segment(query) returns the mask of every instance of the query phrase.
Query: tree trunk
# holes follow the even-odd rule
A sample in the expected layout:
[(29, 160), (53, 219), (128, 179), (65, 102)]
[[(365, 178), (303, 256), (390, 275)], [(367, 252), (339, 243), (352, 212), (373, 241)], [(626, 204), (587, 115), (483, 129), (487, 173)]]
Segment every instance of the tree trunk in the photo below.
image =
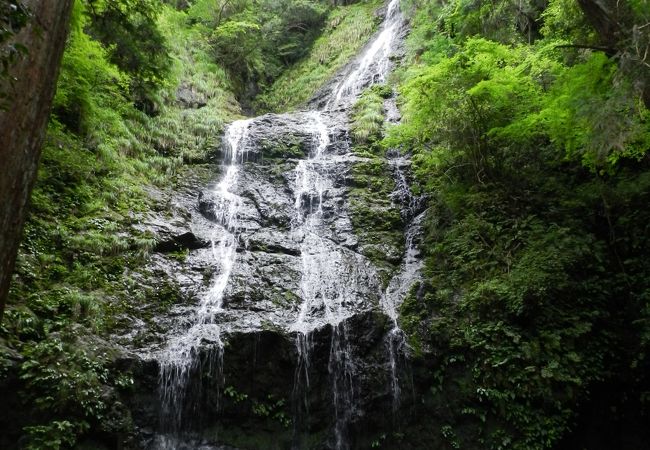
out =
[(26, 213), (26, 208), (37, 173), (37, 168), (56, 84), (61, 59), (65, 45), (73, 0), (27, 0), (23, 3), (28, 7), (32, 16), (27, 24), (14, 39), (28, 49), (27, 55), (14, 63), (10, 69), (10, 74), (14, 81), (1, 87), (8, 95), (8, 109), (0, 112), (0, 319), (1, 322)]
[(617, 21), (618, 2), (614, 0), (576, 0), (579, 6), (585, 15), (588, 21), (596, 31), (599, 36), (601, 43), (610, 48), (615, 48), (618, 42), (621, 38), (621, 24)]
[(642, 99), (646, 107), (650, 109), (650, 78), (647, 59), (650, 48), (650, 41), (647, 31), (642, 29), (647, 27), (647, 17), (636, 15), (627, 2), (618, 0), (577, 0), (578, 5), (588, 21), (597, 33), (600, 43), (606, 48), (605, 53), (610, 57), (616, 57), (620, 68), (630, 77), (639, 90)]

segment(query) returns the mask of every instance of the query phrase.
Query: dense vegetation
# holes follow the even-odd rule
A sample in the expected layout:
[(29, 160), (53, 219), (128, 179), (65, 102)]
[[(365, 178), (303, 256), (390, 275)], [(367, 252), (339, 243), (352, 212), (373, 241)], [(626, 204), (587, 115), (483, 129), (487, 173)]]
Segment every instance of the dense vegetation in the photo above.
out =
[[(351, 195), (355, 225), (365, 228), (367, 241), (385, 240), (400, 255), (399, 212), (389, 209), (378, 233), (361, 207), (370, 200), (391, 209), (381, 153), (391, 147), (413, 156), (415, 193), (427, 195), (429, 211), (422, 245), (426, 260), (425, 279), (402, 306), (401, 315), (420, 372), (414, 375), (429, 382), (411, 429), (392, 438), (425, 448), (433, 441), (445, 448), (532, 449), (555, 448), (641, 448), (647, 440), (650, 391), (650, 267), (644, 257), (650, 252), (650, 126), (649, 5), (647, 1), (531, 0), (410, 0), (401, 2), (412, 26), (404, 60), (390, 84), (366, 90), (352, 112), (350, 132), (357, 153), (369, 160), (355, 168), (364, 185), (377, 187), (373, 195), (358, 187)], [(224, 124), (248, 109), (282, 111), (300, 106), (357, 52), (376, 27), (378, 0), (337, 7), (320, 0), (77, 0), (40, 170), (5, 319), (0, 326), (0, 377), (3, 390), (19, 392), (0, 413), (0, 423), (11, 425), (0, 442), (32, 449), (70, 448), (89, 432), (108, 435), (130, 431), (129, 416), (116, 393), (129, 391), (133, 378), (115, 370), (108, 335), (120, 328), (123, 315), (141, 315), (142, 321), (173, 303), (178, 287), (162, 283), (149, 285), (143, 263), (156, 242), (137, 226), (150, 210), (164, 208), (158, 199), (190, 173), (199, 173), (214, 160)], [(395, 86), (403, 115), (402, 125), (385, 129), (383, 103)], [(19, 8), (0, 25), (10, 33), (19, 30), (27, 14)], [(9, 48), (0, 63), (7, 64), (24, 49)]]
[(650, 5), (646, 2), (599, 2), (611, 7), (599, 19), (615, 21), (620, 32), (603, 35), (582, 2), (564, 0), (514, 2), (461, 0), (442, 2), (415, 0), (407, 6), (412, 16), (412, 31), (408, 43), (408, 58), (399, 78), (404, 123), (390, 131), (385, 143), (412, 152), (419, 188), (429, 196), (429, 211), (423, 247), (427, 258), (424, 291), (412, 295), (401, 310), (416, 353), (439, 358), (430, 375), (434, 383), (428, 400), (447, 409), (436, 432), (445, 437), (448, 447), (515, 448), (642, 448), (648, 419), (649, 270), (645, 257), (650, 248), (647, 205), (650, 200), (650, 117), (648, 109), (648, 34), (641, 31), (650, 21)]
[[(9, 69), (16, 59), (25, 53), (26, 49), (22, 45), (14, 43), (12, 40), (27, 23), (29, 16), (29, 12), (25, 6), (16, 0), (2, 0), (0, 3), (0, 83), (9, 79)], [(7, 109), (6, 100), (7, 92), (0, 91), (0, 108)]]
[[(123, 326), (123, 317), (144, 315), (143, 320), (151, 320), (151, 312), (169, 307), (177, 297), (177, 287), (164, 283), (142, 283), (155, 278), (142, 267), (155, 243), (152, 235), (138, 227), (150, 211), (165, 208), (164, 194), (189, 175), (210, 177), (224, 124), (239, 116), (255, 95), (305, 56), (323, 28), (336, 26), (345, 16), (345, 7), (334, 8), (327, 1), (289, 0), (255, 2), (247, 0), (198, 0), (191, 2), (151, 0), (77, 0), (40, 168), (6, 314), (0, 328), (0, 376), (3, 392), (18, 391), (19, 396), (12, 396), (0, 416), (5, 431), (0, 446), (16, 446), (37, 449), (72, 447), (89, 429), (96, 433), (119, 433), (130, 430), (128, 415), (115, 393), (129, 389), (133, 382), (129, 375), (120, 375), (112, 366), (115, 357), (106, 336)], [(342, 58), (338, 47), (321, 56), (321, 62), (331, 65), (330, 74), (350, 57), (374, 29), (374, 9), (364, 5), (363, 13), (352, 13), (358, 22), (369, 24), (344, 45), (353, 45)], [(12, 0), (5, 5), (10, 14), (3, 13), (1, 45), (22, 27), (30, 12)], [(3, 46), (0, 73), (26, 49)], [(327, 79), (327, 74), (308, 86), (314, 91)], [(282, 104), (290, 102), (275, 94), (274, 100)]]

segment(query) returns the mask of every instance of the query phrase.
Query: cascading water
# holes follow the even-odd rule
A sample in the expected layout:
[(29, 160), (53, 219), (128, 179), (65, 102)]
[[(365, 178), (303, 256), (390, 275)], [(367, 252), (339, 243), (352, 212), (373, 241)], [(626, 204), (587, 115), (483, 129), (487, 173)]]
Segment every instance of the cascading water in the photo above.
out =
[[(295, 317), (286, 328), (295, 336), (296, 357), (293, 390), (294, 431), (293, 448), (303, 449), (301, 434), (309, 432), (305, 419), (309, 411), (310, 374), (314, 334), (325, 329), (330, 329), (329, 354), (327, 361), (332, 405), (332, 430), (328, 446), (338, 450), (350, 449), (349, 428), (357, 412), (358, 387), (356, 377), (359, 365), (353, 350), (348, 321), (356, 312), (372, 308), (367, 299), (372, 294), (393, 324), (389, 349), (394, 406), (398, 404), (399, 392), (397, 361), (405, 343), (397, 322), (397, 307), (419, 269), (415, 248), (408, 236), (406, 258), (401, 271), (383, 293), (379, 275), (366, 258), (342, 243), (335, 230), (342, 220), (332, 221), (333, 214), (342, 214), (344, 199), (335, 192), (344, 168), (355, 162), (347, 144), (341, 146), (333, 140), (335, 125), (347, 122), (347, 110), (367, 85), (385, 81), (390, 69), (390, 58), (404, 23), (399, 8), (399, 0), (391, 0), (379, 31), (362, 53), (330, 90), (329, 99), (322, 110), (275, 116), (298, 134), (309, 136), (309, 157), (297, 161), (290, 184), (293, 194), (293, 212), (288, 232), (299, 251), (299, 304), (294, 312)], [(223, 365), (225, 316), (231, 311), (223, 305), (224, 295), (236, 270), (238, 251), (248, 251), (239, 246), (241, 197), (235, 193), (241, 181), (240, 170), (247, 153), (256, 147), (250, 135), (269, 121), (263, 117), (233, 122), (225, 133), (226, 166), (224, 175), (212, 193), (215, 200), (211, 216), (216, 223), (212, 238), (212, 259), (217, 271), (209, 289), (196, 308), (189, 326), (170, 339), (166, 347), (159, 355), (162, 436), (152, 448), (162, 450), (181, 448), (174, 439), (185, 432), (192, 417), (200, 416), (201, 374), (208, 370), (216, 381), (218, 390), (223, 384)]]
[[(346, 306), (355, 302), (355, 284), (359, 280), (354, 274), (355, 265), (347, 262), (345, 253), (331, 244), (324, 233), (322, 220), (323, 210), (323, 195), (331, 181), (327, 179), (326, 165), (335, 163), (332, 157), (324, 153), (330, 141), (322, 113), (312, 112), (317, 145), (307, 161), (300, 161), (296, 169), (296, 181), (295, 202), (301, 224), (297, 231), (303, 238), (301, 247), (302, 263), (301, 291), (303, 300), (297, 319), (291, 329), (297, 333), (296, 342), (298, 360), (294, 392), (302, 392), (303, 397), (309, 386), (309, 372), (310, 333), (319, 326), (329, 324), (332, 330), (328, 368), (332, 386), (332, 398), (335, 416), (333, 446), (336, 450), (349, 448), (346, 438), (348, 424), (354, 415), (355, 403), (354, 360), (347, 337), (345, 320), (349, 313)], [(391, 0), (381, 30), (362, 55), (357, 66), (335, 86), (325, 107), (326, 113), (342, 106), (349, 106), (364, 87), (370, 84), (384, 81), (390, 67), (389, 59), (393, 50), (393, 42), (403, 20), (399, 8), (399, 0)], [(307, 404), (306, 397), (299, 401)], [(295, 386), (303, 386), (302, 390)]]
[[(159, 386), (161, 401), (161, 427), (165, 433), (177, 434), (187, 427), (196, 406), (195, 397), (201, 393), (191, 391), (201, 384), (196, 382), (195, 377), (200, 377), (204, 369), (216, 376), (216, 382), (221, 384), (223, 361), (223, 345), (219, 325), (214, 321), (223, 308), (223, 297), (236, 257), (238, 234), (237, 214), (241, 204), (241, 199), (231, 191), (237, 182), (239, 167), (246, 157), (246, 135), (251, 119), (232, 122), (225, 134), (225, 160), (228, 161), (223, 178), (216, 186), (213, 193), (218, 200), (215, 204), (213, 213), (219, 226), (213, 230), (211, 241), (212, 255), (218, 274), (207, 293), (201, 299), (190, 327), (171, 339), (166, 347), (157, 357), (160, 364)], [(173, 437), (161, 435), (154, 446), (162, 450), (174, 449), (177, 445)]]
[(393, 195), (402, 206), (402, 216), (409, 225), (405, 234), (405, 252), (399, 272), (391, 279), (379, 305), (391, 321), (392, 327), (388, 334), (386, 344), (388, 350), (390, 374), (390, 387), (392, 395), (392, 402), (393, 414), (399, 408), (401, 399), (400, 370), (400, 361), (405, 361), (408, 356), (408, 347), (405, 335), (398, 322), (398, 308), (415, 281), (419, 279), (423, 263), (420, 257), (416, 239), (421, 233), (421, 223), (425, 214), (419, 212), (421, 199), (412, 195), (403, 171), (398, 161), (392, 160), (396, 182), (396, 189)]
[(311, 245), (316, 246), (314, 255), (324, 254), (322, 243), (317, 237), (316, 231), (323, 213), (323, 195), (327, 186), (327, 179), (323, 177), (318, 169), (323, 165), (323, 154), (330, 142), (328, 131), (319, 112), (313, 112), (311, 116), (313, 125), (312, 132), (316, 138), (316, 142), (307, 160), (298, 161), (295, 171), (294, 205), (296, 213), (292, 227), (292, 233), (296, 239), (301, 240), (301, 257), (302, 273), (300, 287), (303, 300), (296, 320), (292, 327), (296, 334), (297, 363), (294, 378), (293, 400), (294, 404), (294, 438), (293, 447), (298, 449), (301, 445), (301, 434), (303, 430), (305, 417), (308, 413), (309, 404), (308, 400), (310, 359), (312, 344), (311, 333), (313, 328), (308, 321), (310, 311), (317, 301), (314, 279), (309, 270), (313, 263), (310, 259), (309, 253)]
[[(329, 366), (333, 387), (332, 391), (335, 416), (335, 448), (343, 448), (344, 409), (351, 409), (353, 398), (348, 367), (345, 362), (350, 352), (346, 350), (340, 324), (350, 314), (345, 305), (354, 302), (355, 286), (359, 279), (355, 274), (355, 264), (340, 246), (334, 245), (328, 236), (330, 232), (325, 222), (323, 204), (327, 189), (334, 184), (328, 176), (328, 167), (337, 161), (325, 152), (330, 142), (329, 133), (322, 114), (318, 112), (310, 112), (311, 131), (315, 138), (315, 143), (308, 159), (299, 162), (295, 170), (295, 196), (296, 218), (292, 232), (301, 242), (301, 274), (300, 286), (302, 301), (297, 318), (291, 328), (296, 334), (296, 345), (298, 356), (296, 378), (294, 382), (294, 393), (299, 393), (302, 398), (294, 398), (294, 402), (303, 402), (307, 410), (306, 396), (309, 388), (309, 366), (311, 335), (315, 330), (327, 325), (333, 327)], [(294, 447), (300, 448), (299, 434), (301, 430), (297, 428)], [(301, 417), (295, 417), (295, 422), (301, 422)], [(348, 376), (340, 377), (343, 370)], [(340, 378), (349, 382), (342, 384)]]
[(391, 0), (388, 5), (385, 19), (381, 26), (380, 32), (373, 40), (361, 57), (352, 71), (345, 76), (342, 81), (335, 86), (330, 99), (327, 103), (326, 109), (331, 109), (342, 106), (346, 108), (367, 85), (375, 83), (381, 83), (386, 81), (386, 77), (390, 70), (390, 57), (394, 49), (395, 39), (402, 25), (404, 19), (399, 9), (400, 0)]

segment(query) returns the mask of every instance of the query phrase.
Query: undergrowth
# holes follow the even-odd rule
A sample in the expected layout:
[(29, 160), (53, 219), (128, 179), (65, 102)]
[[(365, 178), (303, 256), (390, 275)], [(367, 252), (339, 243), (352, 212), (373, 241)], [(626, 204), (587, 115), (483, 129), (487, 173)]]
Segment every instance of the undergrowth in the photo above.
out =
[(284, 72), (271, 87), (256, 98), (255, 103), (256, 109), (260, 111), (282, 112), (295, 109), (302, 105), (340, 69), (353, 57), (357, 54), (373, 33), (379, 21), (375, 13), (377, 9), (382, 3), (377, 0), (373, 0), (345, 6), (339, 6), (330, 13), (321, 36), (314, 43), (308, 56)]

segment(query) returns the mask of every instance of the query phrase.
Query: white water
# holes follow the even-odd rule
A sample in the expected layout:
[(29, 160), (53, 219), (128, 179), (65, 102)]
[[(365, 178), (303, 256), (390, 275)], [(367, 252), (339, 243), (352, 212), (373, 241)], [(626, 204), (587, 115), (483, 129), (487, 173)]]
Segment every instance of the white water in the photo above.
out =
[[(171, 338), (167, 345), (158, 356), (161, 368), (159, 381), (162, 409), (162, 426), (172, 432), (181, 429), (183, 414), (192, 377), (200, 367), (199, 349), (205, 349), (216, 354), (207, 359), (216, 365), (211, 372), (216, 372), (218, 378), (222, 378), (223, 346), (220, 329), (215, 320), (223, 308), (223, 295), (236, 260), (236, 253), (238, 238), (237, 214), (241, 205), (241, 198), (235, 195), (232, 191), (237, 182), (240, 164), (246, 159), (246, 134), (252, 120), (242, 120), (231, 123), (225, 134), (226, 160), (228, 162), (224, 175), (213, 191), (216, 201), (214, 207), (214, 215), (220, 226), (213, 231), (211, 242), (212, 257), (218, 273), (207, 293), (203, 296), (195, 312), (193, 322), (188, 329)], [(159, 438), (158, 448), (162, 450), (174, 448), (169, 446), (171, 441), (164, 436)]]
[(394, 178), (396, 182), (396, 188), (393, 194), (393, 200), (402, 205), (402, 215), (406, 220), (410, 219), (410, 225), (405, 233), (405, 252), (402, 264), (399, 271), (391, 280), (381, 300), (380, 305), (385, 314), (391, 319), (392, 328), (388, 335), (386, 344), (388, 348), (393, 414), (399, 407), (401, 399), (401, 391), (399, 367), (400, 360), (406, 360), (408, 356), (408, 347), (405, 334), (398, 324), (398, 309), (416, 280), (420, 279), (423, 262), (419, 256), (417, 245), (414, 240), (421, 232), (421, 222), (423, 218), (423, 214), (413, 217), (418, 211), (420, 198), (413, 196), (411, 192), (404, 172), (401, 167), (402, 158), (398, 157), (392, 160)]
[[(295, 170), (295, 193), (296, 223), (293, 230), (293, 234), (301, 238), (301, 277), (300, 286), (302, 302), (296, 320), (290, 330), (296, 332), (296, 346), (298, 358), (294, 384), (294, 403), (300, 402), (303, 407), (293, 409), (303, 413), (308, 412), (308, 403), (311, 333), (328, 324), (331, 328), (330, 356), (328, 364), (335, 418), (333, 447), (338, 450), (350, 448), (346, 436), (348, 426), (355, 412), (356, 389), (354, 380), (355, 366), (354, 359), (347, 336), (348, 332), (344, 321), (355, 311), (351, 308), (358, 300), (358, 283), (363, 282), (356, 270), (360, 261), (354, 259), (327, 238), (328, 232), (323, 221), (324, 207), (328, 188), (334, 183), (327, 176), (327, 165), (335, 160), (326, 151), (331, 141), (323, 113), (310, 112), (314, 125), (312, 132), (316, 139), (316, 144), (308, 159), (299, 162)], [(325, 113), (337, 108), (350, 106), (363, 89), (369, 84), (385, 81), (389, 69), (394, 40), (403, 20), (399, 10), (399, 0), (391, 0), (388, 6), (386, 17), (379, 33), (369, 45), (356, 66), (334, 89), (325, 107)], [(301, 431), (294, 428), (294, 448), (299, 448), (301, 441), (295, 437)], [(396, 309), (393, 303), (390, 317), (397, 327)], [(391, 369), (395, 386), (398, 390), (397, 369)], [(391, 365), (396, 367), (396, 358), (391, 357)], [(294, 418), (294, 422), (304, 422), (303, 418)], [(387, 292), (384, 298), (396, 298)]]
[[(331, 156), (326, 153), (330, 140), (324, 114), (312, 110), (309, 114), (313, 121), (312, 133), (316, 136), (316, 145), (307, 160), (300, 161), (295, 170), (295, 204), (299, 226), (294, 228), (294, 232), (304, 237), (301, 247), (302, 261), (301, 289), (303, 301), (296, 321), (290, 330), (304, 334), (324, 324), (336, 325), (346, 318), (345, 304), (354, 303), (354, 273), (349, 273), (350, 269), (354, 270), (354, 264), (349, 264), (344, 254), (324, 236), (322, 219), (324, 194), (333, 181), (327, 178), (327, 163), (333, 162)], [(325, 110), (329, 111), (334, 107), (351, 103), (367, 85), (384, 81), (390, 69), (390, 61), (395, 39), (404, 19), (399, 9), (399, 0), (391, 0), (388, 5), (385, 19), (381, 26), (379, 34), (368, 45), (354, 70), (347, 74), (334, 89)]]
[(419, 257), (419, 253), (413, 241), (413, 237), (421, 232), (418, 219), (406, 232), (406, 251), (402, 265), (398, 274), (392, 278), (381, 301), (380, 305), (385, 314), (391, 319), (392, 327), (387, 337), (386, 344), (388, 348), (390, 375), (390, 386), (392, 397), (393, 414), (398, 410), (401, 400), (401, 389), (399, 365), (400, 360), (407, 360), (409, 348), (406, 339), (406, 335), (400, 327), (398, 321), (399, 316), (398, 311), (401, 304), (415, 281), (419, 279), (422, 267), (422, 261)]
[(310, 115), (310, 130), (316, 139), (308, 159), (299, 161), (295, 169), (294, 207), (295, 215), (292, 231), (295, 239), (302, 240), (300, 247), (301, 253), (301, 270), (300, 291), (303, 300), (296, 320), (291, 330), (296, 332), (296, 340), (297, 360), (293, 391), (294, 415), (294, 448), (299, 449), (301, 445), (300, 435), (309, 407), (308, 395), (310, 386), (309, 380), (310, 358), (312, 347), (311, 331), (315, 328), (309, 323), (310, 311), (318, 299), (314, 290), (318, 283), (309, 273), (309, 267), (313, 265), (308, 255), (311, 246), (313, 245), (317, 255), (323, 253), (322, 245), (315, 233), (322, 220), (324, 194), (329, 184), (327, 179), (320, 173), (319, 168), (323, 165), (324, 153), (330, 143), (329, 132), (320, 113), (313, 111)]
[(313, 148), (307, 160), (300, 160), (295, 169), (295, 200), (294, 205), (297, 212), (297, 218), (300, 224), (305, 220), (305, 214), (312, 215), (315, 213), (322, 216), (323, 195), (325, 191), (332, 183), (327, 178), (326, 173), (321, 174), (327, 161), (324, 157), (324, 153), (330, 143), (329, 132), (322, 115), (316, 111), (308, 113), (309, 123), (308, 121), (309, 131), (315, 136), (315, 148)]
[[(345, 120), (346, 110), (367, 85), (385, 81), (390, 69), (390, 59), (403, 19), (399, 9), (399, 0), (391, 0), (380, 30), (353, 67), (334, 88), (324, 111), (312, 111), (305, 114), (306, 121), (303, 125), (314, 138), (308, 159), (297, 162), (294, 175), (294, 216), (291, 233), (300, 245), (300, 283), (301, 303), (289, 331), (296, 333), (297, 360), (294, 384), (294, 410), (302, 414), (308, 413), (308, 394), (310, 386), (310, 358), (313, 332), (328, 326), (332, 329), (328, 367), (331, 382), (335, 421), (332, 446), (338, 450), (350, 448), (346, 439), (347, 429), (356, 411), (355, 362), (351, 349), (345, 320), (353, 315), (360, 300), (360, 285), (379, 284), (377, 280), (371, 280), (358, 268), (369, 263), (362, 257), (332, 241), (330, 225), (325, 219), (329, 212), (328, 195), (334, 184), (330, 169), (341, 161), (328, 150), (332, 148), (330, 122)], [(225, 173), (213, 192), (216, 199), (214, 214), (219, 224), (212, 237), (212, 255), (218, 273), (207, 293), (202, 297), (191, 326), (180, 335), (173, 337), (158, 357), (161, 365), (160, 383), (165, 432), (181, 432), (187, 394), (192, 376), (201, 371), (199, 349), (211, 348), (217, 353), (207, 360), (216, 365), (211, 370), (223, 379), (223, 343), (217, 317), (224, 310), (223, 297), (237, 259), (238, 234), (238, 214), (243, 200), (234, 193), (241, 164), (246, 158), (248, 130), (256, 125), (253, 119), (234, 122), (228, 127), (225, 137), (227, 151)], [(390, 284), (381, 301), (381, 306), (394, 323), (392, 335), (398, 336), (397, 309), (415, 266), (407, 252), (403, 273)], [(401, 350), (398, 340), (391, 339), (390, 354), (394, 397), (399, 399), (399, 384), (397, 362)], [(161, 437), (157, 449), (164, 450), (175, 448), (172, 439)]]
[(348, 106), (367, 85), (386, 82), (386, 75), (390, 72), (390, 57), (393, 52), (397, 34), (403, 24), (403, 17), (399, 9), (400, 0), (391, 0), (387, 8), (386, 16), (376, 37), (369, 45), (359, 60), (354, 70), (346, 76), (335, 88), (332, 97), (327, 103), (326, 110), (341, 106)]
[[(320, 112), (310, 112), (309, 116), (313, 125), (310, 129), (315, 142), (307, 160), (299, 162), (295, 170), (295, 200), (296, 218), (292, 232), (295, 238), (301, 240), (301, 273), (300, 288), (302, 301), (295, 321), (289, 330), (296, 332), (297, 366), (294, 382), (294, 403), (300, 403), (293, 408), (299, 414), (308, 414), (309, 373), (312, 333), (327, 325), (331, 326), (332, 333), (328, 366), (332, 385), (332, 398), (335, 416), (334, 445), (336, 449), (347, 449), (345, 433), (354, 409), (353, 365), (343, 321), (353, 314), (353, 305), (359, 302), (358, 287), (363, 278), (358, 270), (357, 256), (347, 252), (329, 238), (330, 231), (325, 220), (324, 204), (327, 199), (328, 190), (334, 184), (328, 175), (328, 167), (338, 161), (326, 152), (331, 141), (324, 117)], [(294, 448), (300, 448), (299, 434), (302, 430), (294, 428)], [(299, 425), (305, 419), (301, 417), (294, 417), (294, 422)]]

